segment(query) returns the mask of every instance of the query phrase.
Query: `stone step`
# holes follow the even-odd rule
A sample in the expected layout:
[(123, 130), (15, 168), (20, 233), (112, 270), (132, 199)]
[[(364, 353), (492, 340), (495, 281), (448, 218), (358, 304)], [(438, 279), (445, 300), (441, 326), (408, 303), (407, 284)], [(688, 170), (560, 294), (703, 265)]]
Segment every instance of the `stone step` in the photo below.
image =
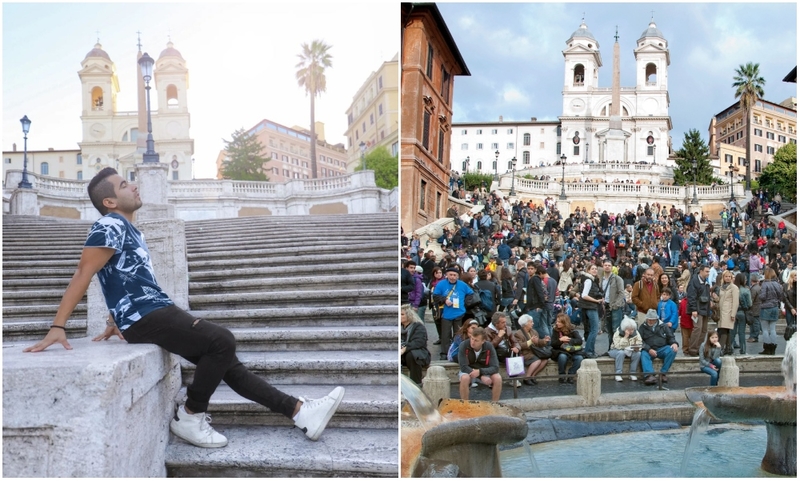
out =
[(298, 291), (339, 288), (343, 286), (354, 288), (362, 288), (394, 283), (396, 284), (396, 277), (392, 278), (383, 273), (365, 273), (343, 274), (341, 272), (321, 273), (315, 268), (308, 273), (317, 272), (316, 276), (264, 277), (253, 279), (243, 279), (207, 282), (189, 282), (189, 291), (192, 295), (197, 294), (236, 292), (265, 292), (271, 289), (280, 290), (291, 284), (293, 289)]
[(351, 351), (364, 351), (380, 349), (389, 350), (396, 350), (398, 345), (398, 329), (393, 326), (368, 326), (340, 327), (336, 326), (322, 327), (268, 327), (234, 328), (230, 329), (236, 340), (238, 352), (253, 351), (273, 352), (286, 351), (332, 351), (336, 350)]
[[(64, 295), (65, 289), (59, 289), (55, 288), (46, 290), (22, 290), (3, 292), (3, 306), (28, 306), (38, 304), (58, 304)], [(86, 303), (86, 296), (84, 294), (81, 303)]]
[(189, 282), (211, 281), (221, 279), (226, 281), (232, 279), (242, 280), (251, 278), (283, 276), (290, 272), (294, 275), (325, 274), (364, 273), (383, 273), (392, 278), (398, 277), (399, 265), (397, 259), (367, 259), (362, 256), (361, 260), (357, 262), (338, 262), (334, 261), (326, 264), (322, 262), (303, 263), (299, 260), (295, 260), (295, 265), (289, 267), (283, 266), (276, 266), (270, 261), (270, 267), (260, 267), (244, 266), (236, 268), (223, 263), (218, 266), (199, 266), (192, 263), (189, 264)]
[(331, 244), (336, 245), (349, 245), (366, 243), (378, 240), (396, 238), (396, 231), (379, 231), (373, 230), (368, 233), (358, 234), (352, 234), (345, 230), (340, 232), (321, 232), (317, 233), (309, 232), (284, 233), (262, 232), (250, 232), (226, 235), (222, 234), (208, 234), (199, 239), (187, 237), (187, 246), (193, 250), (211, 249), (209, 250), (219, 249), (220, 243), (243, 248), (247, 248), (254, 245), (261, 246), (270, 245), (283, 246), (308, 242), (314, 242), (319, 245)]
[(3, 278), (4, 282), (9, 279), (28, 279), (53, 278), (57, 277), (62, 278), (66, 278), (68, 283), (70, 278), (71, 279), (75, 272), (78, 263), (76, 260), (72, 267), (48, 268), (39, 268), (35, 269), (22, 267), (15, 269), (8, 268), (8, 263), (4, 262), (3, 267)]
[(68, 285), (71, 278), (66, 276), (62, 277), (45, 277), (29, 279), (22, 279), (6, 278), (5, 275), (2, 283), (4, 299), (9, 292), (37, 289), (47, 290), (52, 289), (61, 289), (62, 294)]
[(306, 307), (321, 306), (348, 306), (383, 305), (397, 302), (398, 292), (396, 286), (387, 288), (322, 290), (293, 291), (293, 290), (242, 293), (238, 292), (222, 294), (194, 295), (188, 296), (191, 308), (208, 310), (217, 309), (235, 309), (262, 308), (283, 306), (288, 307), (301, 306)]
[(377, 215), (362, 214), (356, 215), (328, 216), (286, 216), (235, 218), (186, 221), (186, 233), (193, 235), (197, 233), (220, 231), (228, 231), (232, 229), (240, 231), (250, 231), (262, 229), (298, 230), (321, 229), (343, 230), (341, 229), (354, 226), (361, 227), (367, 225), (381, 228), (390, 226), (397, 227), (397, 216), (390, 213)]
[(212, 244), (217, 239), (222, 239), (226, 241), (241, 242), (245, 239), (249, 242), (260, 242), (271, 239), (286, 243), (305, 239), (326, 240), (334, 242), (347, 242), (348, 239), (366, 241), (377, 239), (393, 238), (397, 235), (396, 226), (370, 226), (369, 230), (365, 230), (365, 225), (359, 224), (331, 227), (311, 228), (307, 229), (301, 224), (285, 228), (254, 228), (241, 230), (231, 227), (217, 231), (207, 231), (191, 233), (187, 233), (187, 243), (198, 246)]
[(355, 262), (369, 265), (373, 262), (381, 260), (385, 261), (394, 260), (397, 267), (397, 252), (377, 251), (379, 252), (363, 253), (359, 252), (340, 254), (328, 254), (314, 255), (313, 257), (279, 256), (267, 259), (251, 258), (244, 258), (220, 260), (197, 260), (189, 262), (189, 271), (222, 268), (232, 269), (239, 268), (251, 269), (266, 264), (273, 266), (283, 266), (292, 267), (309, 263), (312, 263), (323, 269), (326, 264), (332, 263)]
[(284, 427), (214, 425), (215, 429), (228, 438), (228, 446), (220, 449), (206, 449), (193, 446), (171, 435), (166, 456), (167, 475), (171, 477), (265, 477), (278, 478), (301, 477), (398, 477), (399, 453), (397, 429), (359, 429), (327, 428), (317, 442), (310, 441), (299, 429)]
[[(383, 429), (396, 429), (398, 424), (398, 391), (396, 385), (373, 386), (369, 385), (344, 385), (345, 395), (336, 413), (327, 428)], [(208, 412), (212, 417), (215, 424), (227, 424), (265, 426), (293, 426), (291, 420), (257, 403), (241, 397), (225, 384), (221, 384), (211, 397)], [(323, 397), (331, 391), (332, 385), (293, 385), (273, 385), (279, 390), (296, 397), (303, 397), (307, 399), (315, 399)], [(184, 386), (178, 396), (180, 403), (185, 401), (186, 389)]]
[(351, 243), (333, 244), (324, 240), (314, 241), (310, 240), (298, 245), (289, 245), (272, 242), (276, 246), (268, 247), (263, 243), (232, 249), (220, 250), (219, 245), (213, 248), (201, 249), (192, 248), (191, 252), (187, 254), (187, 259), (191, 262), (201, 260), (227, 259), (231, 258), (254, 257), (261, 258), (291, 255), (296, 257), (304, 255), (335, 254), (340, 254), (356, 250), (360, 252), (372, 252), (386, 250), (393, 250), (397, 245), (397, 241), (374, 241), (355, 244)]
[[(57, 313), (59, 305), (57, 304), (35, 304), (16, 306), (8, 306), (4, 305), (2, 309), (4, 322), (8, 319), (23, 319), (27, 320), (34, 319), (52, 319)], [(78, 317), (85, 317), (87, 313), (86, 303), (79, 303), (73, 311), (72, 315)]]
[[(357, 352), (335, 351), (236, 352), (238, 359), (253, 373), (274, 384), (307, 384), (330, 385), (350, 384), (397, 385), (397, 376), (399, 364), (399, 357), (396, 349), (391, 351), (361, 351)], [(181, 365), (183, 384), (188, 386), (192, 381), (196, 366), (182, 358)]]
[[(2, 322), (2, 331), (3, 339), (8, 341), (15, 340), (24, 340), (39, 341), (48, 333), (53, 322), (52, 317), (48, 319), (41, 319), (19, 320), (4, 318)], [(67, 321), (66, 328), (66, 334), (68, 339), (86, 337), (87, 321), (85, 318), (74, 318)]]
[(4, 270), (7, 269), (11, 270), (30, 269), (47, 269), (72, 268), (73, 273), (79, 262), (79, 258), (65, 259), (41, 260), (32, 260), (20, 261), (15, 256), (14, 260), (4, 260), (3, 265)]
[(246, 309), (214, 310), (206, 311), (195, 309), (191, 310), (192, 315), (230, 328), (239, 327), (287, 327), (299, 325), (308, 326), (325, 326), (339, 323), (343, 323), (349, 326), (397, 326), (398, 320), (398, 308), (396, 303), (391, 305), (379, 305), (352, 307), (329, 306), (316, 308), (296, 307), (290, 309), (284, 308)]

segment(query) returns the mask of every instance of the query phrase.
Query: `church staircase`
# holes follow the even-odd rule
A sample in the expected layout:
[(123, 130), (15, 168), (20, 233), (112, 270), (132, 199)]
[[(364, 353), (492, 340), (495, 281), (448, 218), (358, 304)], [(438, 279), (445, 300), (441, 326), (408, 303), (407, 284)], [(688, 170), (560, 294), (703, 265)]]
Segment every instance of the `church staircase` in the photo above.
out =
[[(396, 213), (353, 215), (258, 217), (186, 222), (190, 310), (195, 316), (229, 327), (237, 341), (237, 356), (252, 371), (286, 393), (311, 399), (321, 397), (340, 384), (347, 390), (340, 406), (319, 441), (311, 442), (291, 421), (235, 394), (224, 382), (212, 396), (209, 411), (215, 428), (230, 440), (227, 448), (199, 449), (171, 435), (165, 458), (168, 477), (396, 477), (398, 473), (398, 270), (397, 266), (398, 222)], [(5, 340), (40, 340), (46, 333), (80, 257), (91, 222), (40, 217), (3, 216), (3, 333)], [(86, 337), (86, 301), (85, 296), (67, 323), (67, 337)], [(194, 365), (181, 360), (183, 386), (175, 403), (181, 402), (194, 374)]]

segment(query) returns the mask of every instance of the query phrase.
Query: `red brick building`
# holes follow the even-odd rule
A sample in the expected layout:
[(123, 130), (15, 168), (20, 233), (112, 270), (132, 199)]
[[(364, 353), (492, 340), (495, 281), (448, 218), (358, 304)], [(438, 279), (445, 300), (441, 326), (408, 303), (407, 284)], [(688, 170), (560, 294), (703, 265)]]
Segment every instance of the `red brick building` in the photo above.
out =
[(401, 55), (401, 106), (402, 110), (400, 167), (401, 183), (401, 224), (406, 232), (413, 231), (444, 216), (448, 207), (450, 160), (450, 142), (454, 77), (458, 75), (471, 75), (436, 5), (432, 3), (401, 3), (402, 50)]

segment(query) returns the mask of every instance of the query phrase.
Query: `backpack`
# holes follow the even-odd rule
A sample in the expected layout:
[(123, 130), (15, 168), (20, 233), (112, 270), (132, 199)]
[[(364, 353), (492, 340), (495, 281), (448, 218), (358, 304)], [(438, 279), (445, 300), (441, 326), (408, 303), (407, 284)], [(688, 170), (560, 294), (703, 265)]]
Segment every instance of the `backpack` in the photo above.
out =
[(482, 310), (489, 313), (493, 313), (495, 306), (494, 297), (494, 293), (487, 289), (483, 289), (479, 291), (480, 300), (481, 300), (480, 306)]
[(450, 348), (449, 348), (447, 356), (447, 360), (453, 362), (458, 362), (458, 348), (462, 340), (456, 338), (451, 344)]
[(626, 237), (622, 235), (618, 237), (618, 247), (624, 248), (625, 246), (626, 248)]

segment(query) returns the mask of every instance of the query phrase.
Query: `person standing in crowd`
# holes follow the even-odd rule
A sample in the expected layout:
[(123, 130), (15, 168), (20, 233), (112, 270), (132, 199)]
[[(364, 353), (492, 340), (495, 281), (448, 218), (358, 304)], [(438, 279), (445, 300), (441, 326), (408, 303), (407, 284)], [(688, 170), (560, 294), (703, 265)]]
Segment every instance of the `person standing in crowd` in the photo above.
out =
[[(632, 299), (637, 308), (638, 313), (637, 318), (637, 322), (641, 324), (644, 320), (645, 314), (651, 309), (656, 310), (660, 296), (659, 289), (655, 282), (655, 274), (653, 269), (645, 266), (644, 272), (641, 279), (633, 284)], [(639, 270), (643, 267), (639, 265)]]
[(761, 302), (761, 307), (760, 318), (763, 336), (763, 350), (758, 354), (769, 355), (774, 355), (777, 348), (777, 341), (776, 326), (781, 302), (785, 302), (787, 309), (794, 308), (785, 298), (784, 292), (777, 280), (775, 271), (767, 266), (764, 271), (764, 278), (759, 295)]
[(589, 331), (586, 338), (585, 354), (584, 358), (596, 358), (595, 347), (595, 343), (600, 324), (598, 310), (604, 303), (604, 299), (603, 292), (597, 280), (597, 265), (591, 264), (586, 271), (582, 273), (581, 283), (582, 289), (579, 305), (589, 324)]
[(708, 330), (708, 321), (711, 315), (711, 311), (712, 303), (710, 286), (708, 282), (709, 268), (707, 265), (702, 265), (697, 269), (697, 273), (691, 277), (687, 290), (688, 310), (691, 314), (694, 325), (689, 344), (688, 352), (690, 356), (695, 356), (699, 355), (699, 347), (705, 337)]
[(723, 355), (733, 355), (733, 336), (730, 332), (734, 329), (736, 315), (739, 304), (739, 295), (738, 288), (733, 282), (733, 275), (732, 271), (726, 270), (722, 274), (722, 283), (715, 288), (719, 299), (718, 307), (720, 311), (717, 331), (720, 333), (719, 340), (723, 347)]
[(446, 279), (438, 283), (433, 292), (433, 301), (444, 305), (442, 312), (441, 331), (440, 360), (446, 360), (453, 332), (457, 332), (460, 328), (466, 311), (466, 297), (474, 294), (473, 289), (468, 285), (459, 279), (459, 270), (455, 267), (451, 267), (446, 270)]
[(605, 313), (604, 317), (605, 327), (608, 334), (609, 342), (609, 349), (611, 349), (614, 333), (619, 330), (622, 319), (625, 306), (625, 290), (624, 283), (621, 277), (613, 273), (613, 262), (609, 259), (603, 260), (603, 275), (600, 283), (604, 296)]

